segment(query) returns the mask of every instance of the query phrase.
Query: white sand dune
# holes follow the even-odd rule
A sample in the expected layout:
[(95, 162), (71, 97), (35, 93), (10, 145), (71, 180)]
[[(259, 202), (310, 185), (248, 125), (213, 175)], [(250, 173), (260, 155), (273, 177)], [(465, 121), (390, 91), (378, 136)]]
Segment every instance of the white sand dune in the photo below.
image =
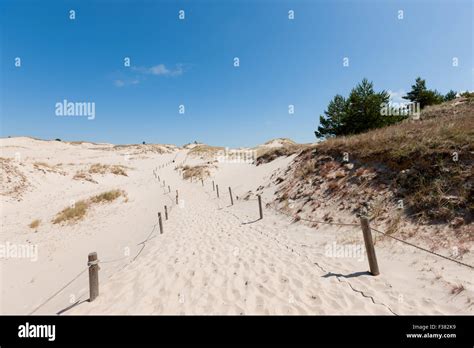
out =
[[(258, 221), (258, 208), (256, 199), (242, 200), (246, 193), (264, 185), (263, 201), (271, 202), (275, 187), (269, 184), (271, 174), (290, 165), (293, 157), (282, 158), (257, 167), (251, 164), (219, 163), (205, 183), (184, 181), (173, 167), (180, 163), (193, 164), (200, 162), (187, 156), (188, 149), (174, 150), (161, 154), (150, 152), (124, 157), (124, 150), (112, 151), (104, 144), (73, 145), (53, 142), (40, 142), (24, 139), (2, 139), (2, 158), (13, 159), (17, 151), (23, 154), (23, 160), (14, 167), (26, 176), (28, 184), (17, 198), (2, 195), (2, 243), (27, 243), (38, 246), (38, 260), (14, 259), (1, 260), (1, 313), (33, 313), (96, 314), (445, 314), (473, 314), (473, 286), (472, 270), (410, 247), (387, 241), (376, 245), (381, 275), (374, 277), (367, 273), (368, 267), (365, 253), (356, 257), (330, 257), (326, 249), (333, 244), (363, 245), (361, 230), (357, 227), (324, 225), (312, 228), (300, 222), (295, 222), (268, 207), (264, 207), (264, 218)], [(120, 199), (111, 203), (94, 206), (81, 221), (68, 225), (51, 224), (51, 219), (73, 199), (83, 199), (114, 188), (125, 190), (129, 201)], [(77, 169), (97, 162), (129, 166), (126, 177), (110, 174), (94, 175), (96, 183), (71, 179)], [(88, 302), (87, 253), (97, 251), (100, 261), (100, 295), (94, 302)], [(70, 166), (61, 166), (62, 173), (42, 172), (33, 168), (33, 162), (48, 160), (55, 163), (75, 163)], [(163, 205), (169, 206), (169, 220), (164, 221), (164, 234), (159, 233), (157, 211), (164, 212)], [(42, 219), (37, 232), (27, 226), (33, 219)], [(211, 179), (220, 186), (220, 199), (212, 189)], [(233, 188), (234, 205), (230, 206), (228, 186)], [(179, 191), (180, 204), (175, 204), (175, 190)], [(45, 303), (48, 299), (66, 284), (65, 288)], [(459, 285), (464, 286), (462, 291), (452, 291)], [(78, 278), (68, 284), (78, 274)]]

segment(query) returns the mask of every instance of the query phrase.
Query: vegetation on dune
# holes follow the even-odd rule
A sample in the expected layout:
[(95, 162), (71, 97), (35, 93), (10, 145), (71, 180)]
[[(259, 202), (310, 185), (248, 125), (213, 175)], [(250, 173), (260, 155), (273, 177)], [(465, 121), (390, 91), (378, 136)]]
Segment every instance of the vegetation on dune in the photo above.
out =
[(73, 222), (82, 219), (85, 215), (89, 206), (89, 202), (85, 201), (79, 201), (72, 206), (64, 209), (59, 213), (57, 215), (53, 220), (53, 224), (56, 224), (64, 222)]
[(223, 147), (212, 146), (206, 145), (196, 145), (196, 146), (189, 150), (188, 155), (198, 157), (213, 157), (217, 156), (220, 151), (224, 151), (226, 149)]
[(345, 98), (340, 95), (336, 95), (330, 102), (324, 116), (320, 116), (320, 124), (315, 134), (319, 138), (325, 138), (337, 136), (362, 133), (370, 129), (378, 128), (393, 124), (407, 117), (398, 115), (388, 117), (381, 114), (381, 106), (388, 103), (390, 98), (389, 94), (385, 91), (375, 92), (373, 83), (364, 78), (350, 93), (349, 97)]
[[(305, 150), (296, 158), (293, 178), (297, 180), (311, 180), (313, 188), (321, 188), (328, 197), (335, 195), (346, 196), (350, 187), (355, 193), (362, 192), (373, 203), (377, 198), (377, 190), (388, 189), (393, 195), (385, 205), (390, 204), (394, 205), (401, 200), (406, 215), (415, 216), (417, 220), (429, 222), (450, 222), (455, 226), (471, 223), (474, 209), (474, 183), (472, 166), (474, 162), (474, 99), (467, 97), (453, 100), (439, 105), (427, 107), (421, 111), (420, 121), (406, 120), (398, 124), (372, 130), (356, 135), (335, 137), (319, 143)], [(366, 187), (373, 188), (371, 192), (366, 191)]]
[[(451, 90), (444, 96), (435, 90), (431, 90), (426, 87), (426, 81), (418, 77), (408, 93), (403, 98), (410, 102), (412, 106), (393, 106), (390, 101), (390, 95), (387, 91), (374, 92), (373, 83), (365, 79), (355, 87), (351, 91), (347, 98), (337, 94), (329, 103), (326, 111), (320, 117), (320, 124), (315, 134), (317, 138), (330, 138), (336, 136), (341, 136), (364, 133), (369, 130), (385, 127), (397, 123), (413, 115), (409, 114), (418, 108), (423, 109), (427, 106), (440, 104), (455, 99), (457, 94), (455, 91)], [(385, 111), (390, 111), (388, 116)]]
[(33, 168), (44, 173), (55, 173), (64, 175), (65, 174), (61, 169), (61, 164), (50, 165), (50, 164), (43, 162), (34, 162), (33, 164)]
[(142, 144), (115, 145), (107, 150), (114, 150), (118, 151), (125, 150), (131, 155), (145, 155), (149, 153), (155, 154), (159, 154), (168, 153), (172, 151), (174, 147), (173, 145), (159, 144), (149, 144), (145, 142), (140, 143)]
[(111, 190), (94, 196), (86, 200), (82, 200), (77, 202), (73, 205), (64, 209), (56, 215), (56, 216), (52, 221), (53, 224), (57, 224), (65, 222), (73, 223), (78, 221), (82, 219), (86, 214), (88, 210), (92, 204), (97, 204), (107, 202), (111, 202), (121, 196), (126, 197), (126, 193), (121, 190)]
[(124, 192), (120, 190), (111, 190), (92, 197), (90, 200), (91, 202), (96, 203), (109, 202), (114, 200), (124, 194)]
[(22, 195), (31, 184), (24, 173), (20, 169), (17, 163), (11, 158), (6, 158), (0, 157), (0, 195), (8, 197), (12, 197), (16, 199), (21, 200)]
[(279, 157), (284, 156), (286, 157), (297, 153), (307, 148), (310, 145), (298, 144), (287, 144), (277, 147), (261, 147), (257, 149), (257, 153), (256, 166), (261, 164), (270, 162)]
[(187, 180), (194, 179), (204, 179), (210, 176), (210, 169), (208, 165), (204, 164), (202, 165), (198, 165), (192, 166), (188, 165), (182, 166), (177, 167), (177, 169), (182, 169), (183, 173), (183, 179)]
[(32, 164), (36, 167), (43, 167), (50, 168), (52, 167), (48, 164), (44, 162), (35, 162)]
[(126, 169), (128, 169), (128, 167), (121, 165), (106, 165), (98, 163), (91, 165), (91, 166), (88, 171), (89, 173), (94, 174), (105, 174), (109, 173), (117, 175), (127, 176)]
[(36, 219), (32, 221), (28, 226), (33, 229), (39, 228), (37, 227), (39, 226), (41, 221), (38, 219)]
[(263, 144), (265, 145), (267, 145), (271, 144), (275, 142), (279, 142), (283, 144), (297, 144), (294, 141), (288, 138), (276, 138), (278, 139), (273, 139), (268, 141)]
[(412, 90), (406, 94), (403, 98), (412, 102), (419, 103), (421, 108), (422, 109), (430, 105), (436, 105), (448, 101), (455, 99), (457, 94), (455, 91), (451, 90), (444, 96), (436, 90), (431, 90), (426, 87), (426, 81), (418, 77), (415, 82), (415, 84), (411, 86)]
[(472, 139), (474, 139), (474, 116), (473, 111), (474, 103), (470, 104), (471, 114), (467, 113), (457, 115), (443, 116), (412, 122), (408, 121), (397, 125), (378, 129), (357, 135), (332, 138), (318, 144), (316, 148), (327, 153), (336, 152), (340, 154), (342, 150), (350, 149), (350, 154), (359, 158), (387, 163), (396, 169), (403, 168), (407, 162), (417, 162), (420, 158), (442, 153), (447, 154), (450, 159), (452, 152), (462, 150), (471, 151), (473, 147)]
[[(445, 95), (426, 87), (426, 81), (418, 77), (408, 93), (403, 98), (416, 106), (408, 110), (405, 105), (397, 110), (405, 112), (383, 114), (383, 108), (389, 101), (389, 96), (385, 91), (375, 92), (372, 84), (365, 79), (352, 90), (348, 98), (338, 95), (331, 100), (316, 132), (316, 137), (327, 139), (300, 153), (293, 175), (299, 179), (317, 178), (329, 194), (338, 193), (350, 186), (355, 190), (364, 190), (367, 186), (375, 188), (388, 187), (394, 199), (404, 202), (404, 212), (430, 222), (450, 222), (458, 225), (471, 222), (474, 209), (472, 165), (474, 161), (474, 92), (465, 92), (459, 95), (452, 89)], [(389, 111), (398, 111), (390, 106)], [(365, 181), (359, 180), (365, 176)]]
[(83, 171), (78, 171), (73, 177), (74, 180), (82, 180), (91, 182), (97, 184), (97, 180), (96, 182), (92, 177), (91, 174), (88, 173)]
[(91, 182), (97, 184), (97, 181), (93, 180), (92, 174), (111, 174), (123, 176), (128, 176), (126, 170), (130, 168), (122, 165), (108, 165), (97, 163), (90, 166), (87, 171), (81, 170), (75, 173), (73, 177), (74, 180), (82, 180)]

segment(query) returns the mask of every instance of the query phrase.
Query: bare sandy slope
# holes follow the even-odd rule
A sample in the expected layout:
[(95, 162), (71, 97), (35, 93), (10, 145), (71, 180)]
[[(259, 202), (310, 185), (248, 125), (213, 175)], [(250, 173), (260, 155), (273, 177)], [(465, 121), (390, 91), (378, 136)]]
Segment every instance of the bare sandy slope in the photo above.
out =
[[(470, 269), (391, 241), (378, 241), (376, 247), (381, 273), (378, 277), (369, 276), (365, 253), (355, 255), (328, 255), (328, 247), (334, 245), (363, 246), (361, 230), (357, 227), (324, 225), (312, 228), (264, 206), (264, 219), (258, 221), (258, 207), (253, 195), (248, 201), (243, 199), (247, 192), (264, 185), (264, 202), (272, 202), (274, 186), (268, 185), (271, 174), (290, 165), (293, 157), (282, 158), (258, 167), (249, 164), (219, 163), (205, 183), (184, 181), (173, 166), (183, 163), (192, 165), (203, 161), (187, 157), (188, 150), (171, 150), (165, 154), (151, 153), (124, 156), (123, 151), (103, 150), (100, 145), (84, 145), (78, 150), (77, 145), (37, 142), (27, 139), (3, 139), (2, 143), (2, 158), (12, 158), (20, 146), (28, 148), (33, 152), (17, 166), (31, 184), (18, 198), (13, 199), (11, 194), (2, 196), (2, 220), (1, 243), (30, 243), (38, 246), (38, 261), (11, 258), (1, 261), (1, 313), (30, 313), (65, 285), (68, 285), (34, 313), (97, 314), (409, 314), (473, 314), (473, 273)], [(47, 160), (86, 166), (91, 163), (123, 164), (131, 168), (126, 177), (111, 174), (94, 175), (95, 182), (72, 180), (77, 167), (64, 169), (65, 175), (28, 170), (34, 161), (42, 161)], [(81, 221), (68, 225), (51, 224), (51, 219), (73, 199), (82, 199), (113, 188), (125, 190), (129, 198), (94, 206)], [(100, 296), (92, 303), (88, 302), (87, 253), (97, 250), (100, 261)], [(164, 234), (159, 234), (157, 214), (166, 204), (169, 208), (169, 220), (164, 222)], [(43, 220), (36, 232), (27, 225), (36, 218)], [(233, 188), (235, 205), (230, 206), (228, 186)], [(219, 185), (220, 198), (216, 197), (211, 180)], [(180, 204), (174, 204), (175, 189), (179, 190)], [(46, 154), (44, 158), (36, 158), (38, 154)]]

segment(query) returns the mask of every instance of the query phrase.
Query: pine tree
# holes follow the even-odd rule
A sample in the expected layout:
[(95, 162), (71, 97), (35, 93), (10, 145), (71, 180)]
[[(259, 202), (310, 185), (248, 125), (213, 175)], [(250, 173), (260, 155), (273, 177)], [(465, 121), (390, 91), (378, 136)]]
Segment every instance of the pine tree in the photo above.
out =
[(450, 90), (444, 97), (444, 101), (449, 101), (455, 99), (457, 95), (457, 92), (456, 92), (452, 90)]
[(374, 90), (373, 83), (364, 78), (362, 82), (353, 88), (348, 99), (349, 103), (349, 108), (346, 126), (346, 134), (357, 134), (374, 128), (378, 128), (391, 123), (389, 119), (393, 116), (383, 116), (381, 113), (381, 107), (389, 102), (389, 95), (385, 90), (377, 93)]
[(382, 115), (381, 110), (382, 106), (387, 104), (389, 100), (389, 95), (386, 91), (374, 92), (373, 83), (368, 81), (367, 79), (363, 79), (361, 83), (354, 87), (347, 99), (340, 95), (336, 95), (329, 104), (324, 116), (320, 116), (320, 124), (315, 134), (317, 138), (327, 138), (333, 136), (345, 135), (361, 133), (370, 129), (381, 127), (398, 122), (407, 116), (388, 116)]
[(315, 133), (317, 138), (321, 138), (333, 136), (341, 135), (345, 133), (344, 129), (345, 121), (347, 116), (348, 106), (348, 102), (344, 97), (340, 95), (336, 95), (330, 102), (324, 116), (320, 115), (320, 124), (317, 131)]
[(426, 81), (418, 77), (415, 82), (415, 84), (411, 86), (412, 90), (406, 94), (403, 98), (415, 103), (419, 103), (421, 109), (429, 105), (438, 104), (444, 101), (444, 97), (436, 90), (431, 90), (427, 89), (426, 85)]

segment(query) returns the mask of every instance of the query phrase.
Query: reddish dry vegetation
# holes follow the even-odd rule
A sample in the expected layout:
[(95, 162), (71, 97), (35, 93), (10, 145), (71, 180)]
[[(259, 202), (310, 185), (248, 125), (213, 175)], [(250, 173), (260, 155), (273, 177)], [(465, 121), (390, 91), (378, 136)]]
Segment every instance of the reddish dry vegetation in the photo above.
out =
[(375, 219), (388, 219), (395, 224), (401, 215), (415, 223), (444, 224), (448, 223), (455, 228), (458, 234), (467, 235), (469, 240), (474, 240), (474, 235), (471, 224), (474, 205), (473, 193), (474, 131), (474, 103), (473, 99), (460, 98), (456, 100), (423, 110), (421, 120), (409, 121), (357, 135), (330, 139), (302, 150), (284, 175), (276, 178), (276, 182), (281, 185), (278, 194), (279, 200), (304, 200), (313, 205), (318, 199), (338, 204), (341, 210), (348, 209), (355, 213), (365, 210)]
[(19, 168), (20, 164), (15, 161), (16, 160), (5, 158), (0, 158), (0, 195), (11, 197), (16, 199), (20, 199), (22, 195), (30, 184), (26, 177)]
[(308, 148), (310, 146), (302, 144), (297, 144), (287, 143), (280, 147), (264, 148), (258, 148), (257, 153), (256, 165), (267, 163), (272, 161), (279, 157), (284, 156), (286, 157), (292, 155), (301, 151)]

